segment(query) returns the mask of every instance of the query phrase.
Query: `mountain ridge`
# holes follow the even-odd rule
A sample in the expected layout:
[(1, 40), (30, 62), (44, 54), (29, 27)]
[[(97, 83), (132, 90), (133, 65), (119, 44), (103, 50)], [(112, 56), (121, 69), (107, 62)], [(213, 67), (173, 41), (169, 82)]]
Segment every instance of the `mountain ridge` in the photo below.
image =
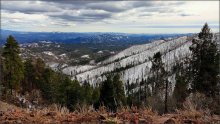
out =
[[(165, 69), (169, 71), (172, 67), (172, 66), (176, 64), (177, 60), (179, 62), (183, 61), (186, 57), (190, 58), (191, 54), (189, 47), (192, 43), (191, 42), (193, 38), (198, 37), (195, 35), (193, 36), (185, 36), (167, 40), (157, 40), (151, 43), (139, 45), (135, 45), (128, 48), (114, 55), (99, 63), (95, 66), (92, 66), (88, 67), (88, 65), (83, 66), (79, 66), (79, 69), (76, 65), (75, 67), (72, 66), (63, 68), (63, 73), (64, 73), (71, 76), (73, 80), (76, 79), (80, 81), (82, 83), (85, 81), (89, 82), (91, 85), (95, 86), (106, 79), (105, 74), (114, 72), (118, 72), (121, 74), (121, 78), (124, 84), (128, 81), (131, 83), (139, 83), (142, 79), (146, 80), (149, 75), (150, 70), (151, 66), (151, 59), (150, 59), (153, 55), (155, 53), (159, 51), (162, 53), (162, 60), (165, 64)], [(172, 84), (172, 91), (175, 85), (175, 75), (170, 75), (169, 80)], [(219, 35), (220, 34), (216, 33), (215, 34), (214, 40), (219, 40)], [(137, 51), (134, 52), (135, 48)]]
[[(1, 41), (3, 44), (8, 36), (8, 35), (12, 35), (16, 38), (19, 43), (30, 43), (45, 40), (53, 41), (54, 42), (73, 43), (98, 43), (102, 42), (112, 44), (112, 42), (121, 42), (119, 43), (126, 42), (130, 43), (134, 42), (141, 43), (146, 43), (146, 41), (151, 40), (157, 38), (167, 38), (173, 36), (186, 35), (186, 34), (133, 34), (129, 33), (111, 32), (24, 32), (7, 30), (1, 29)], [(189, 34), (191, 33), (187, 34), (188, 35), (191, 35)]]

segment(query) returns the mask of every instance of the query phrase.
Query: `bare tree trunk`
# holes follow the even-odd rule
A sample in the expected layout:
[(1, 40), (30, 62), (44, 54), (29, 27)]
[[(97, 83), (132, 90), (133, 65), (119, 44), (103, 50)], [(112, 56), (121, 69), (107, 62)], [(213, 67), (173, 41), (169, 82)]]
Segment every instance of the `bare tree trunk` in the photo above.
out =
[(141, 93), (141, 86), (139, 81), (139, 88), (138, 97), (138, 101), (139, 105), (141, 101), (141, 95), (140, 97)]
[(168, 111), (167, 104), (168, 90), (168, 81), (166, 81), (165, 94), (165, 98), (164, 105), (165, 105), (164, 109), (164, 113), (167, 113)]
[(147, 102), (147, 90), (146, 81), (144, 81), (144, 102), (145, 106)]

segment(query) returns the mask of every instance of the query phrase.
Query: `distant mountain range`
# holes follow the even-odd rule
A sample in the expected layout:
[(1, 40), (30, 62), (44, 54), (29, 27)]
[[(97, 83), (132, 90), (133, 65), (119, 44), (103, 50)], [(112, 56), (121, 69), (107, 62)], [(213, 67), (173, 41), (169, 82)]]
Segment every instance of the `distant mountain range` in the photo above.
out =
[(111, 33), (91, 32), (82, 33), (78, 32), (22, 32), (6, 30), (1, 29), (1, 45), (5, 43), (6, 40), (9, 35), (13, 35), (18, 42), (21, 43), (29, 43), (41, 41), (49, 41), (61, 43), (81, 43), (98, 44), (102, 43), (110, 45), (121, 44), (123, 45), (123, 43), (130, 44), (140, 44), (149, 42), (150, 40), (165, 39), (167, 38), (187, 35), (191, 35), (189, 34), (137, 34), (117, 33)]

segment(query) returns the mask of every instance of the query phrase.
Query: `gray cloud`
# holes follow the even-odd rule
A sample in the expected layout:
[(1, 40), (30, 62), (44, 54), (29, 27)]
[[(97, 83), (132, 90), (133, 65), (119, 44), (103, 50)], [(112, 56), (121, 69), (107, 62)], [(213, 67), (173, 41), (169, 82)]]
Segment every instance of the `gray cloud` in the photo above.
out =
[[(114, 19), (118, 20), (113, 16), (120, 13), (124, 13), (127, 11), (135, 9), (137, 10), (137, 13), (134, 13), (130, 16), (152, 16), (156, 13), (171, 13), (176, 12), (178, 11), (169, 7), (172, 5), (181, 5), (185, 3), (183, 2), (173, 2), (169, 4), (166, 2), (144, 1), (74, 1), (66, 0), (60, 1), (54, 0), (56, 1), (22, 1), (24, 2), (18, 1), (11, 1), (13, 2), (3, 1), (1, 10), (5, 10), (11, 13), (15, 12), (19, 12), (27, 14), (34, 14), (38, 13), (43, 14), (51, 18), (56, 19), (60, 19), (68, 21), (74, 21), (78, 23), (87, 21), (89, 22), (93, 22), (102, 21), (106, 19)], [(75, 12), (79, 11), (79, 13), (78, 14)], [(183, 16), (185, 15), (180, 15)]]
[(113, 6), (102, 4), (91, 4), (87, 6), (89, 9), (96, 10), (102, 10), (115, 13), (116, 12), (122, 12), (127, 10), (127, 8), (123, 7), (119, 7)]
[(111, 16), (111, 14), (109, 13), (85, 13), (80, 16), (87, 17), (94, 17), (96, 19), (101, 19), (110, 18)]
[(49, 6), (46, 4), (37, 4), (36, 1), (25, 1), (25, 3), (24, 3), (20, 1), (13, 1), (9, 2), (7, 1), (3, 1), (1, 7), (2, 10), (6, 10), (12, 13), (15, 12), (19, 12), (29, 14), (39, 13), (52, 12), (59, 12), (60, 10), (60, 8), (58, 8), (55, 6)]
[(153, 14), (149, 13), (143, 13), (139, 14), (139, 16), (153, 16)]
[(194, 16), (192, 14), (188, 14), (183, 13), (181, 14), (178, 15), (185, 17), (186, 16)]
[(87, 22), (87, 21), (91, 22), (104, 19), (107, 18), (108, 18), (112, 15), (108, 14), (84, 14), (80, 16), (69, 15), (67, 14), (64, 14), (60, 15), (50, 15), (50, 17), (55, 18), (64, 19), (62, 20), (70, 21), (83, 22)]

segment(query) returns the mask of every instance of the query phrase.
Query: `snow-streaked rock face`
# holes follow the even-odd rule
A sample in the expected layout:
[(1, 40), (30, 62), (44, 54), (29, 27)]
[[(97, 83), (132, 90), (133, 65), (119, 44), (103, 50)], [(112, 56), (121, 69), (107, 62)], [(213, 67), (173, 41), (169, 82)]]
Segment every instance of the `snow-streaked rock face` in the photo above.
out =
[(67, 67), (62, 70), (63, 72), (64, 73), (68, 75), (71, 75), (72, 76), (77, 74), (80, 73), (84, 72), (95, 67), (95, 66), (88, 65), (84, 65), (82, 66), (73, 66)]
[[(131, 83), (137, 83), (141, 81), (141, 79), (145, 79), (148, 77), (151, 66), (150, 58), (152, 58), (155, 53), (160, 51), (161, 52), (163, 56), (162, 57), (163, 62), (165, 62), (166, 68), (168, 70), (170, 70), (174, 63), (186, 57), (186, 56), (190, 56), (189, 46), (191, 45), (191, 42), (187, 40), (186, 36), (178, 38), (169, 40), (170, 41), (159, 40), (148, 44), (140, 45), (136, 45), (129, 48), (105, 60), (95, 67), (88, 68), (83, 71), (74, 73), (74, 75), (72, 72), (72, 79), (78, 78), (76, 79), (83, 83), (86, 79), (90, 84), (95, 85), (104, 80), (104, 78), (103, 74), (111, 72), (115, 70), (116, 69), (124, 68), (125, 69), (121, 69), (120, 74), (121, 72), (121, 78), (124, 83), (128, 81)], [(67, 69), (63, 69), (64, 73), (69, 72), (72, 70), (77, 70), (74, 68), (68, 68), (68, 72)]]
[(46, 63), (46, 65), (56, 71), (57, 70), (58, 70), (59, 63), (53, 62), (50, 62)]
[(126, 49), (110, 58), (102, 62), (105, 64), (105, 63), (109, 63), (114, 61), (118, 59), (122, 59), (121, 58), (130, 56), (136, 54), (140, 53), (144, 51), (148, 50), (148, 49), (158, 45), (166, 41), (163, 40), (158, 40), (160, 41), (155, 41), (151, 43), (142, 45), (138, 45), (132, 46), (131, 47)]
[(55, 59), (59, 59), (58, 58), (53, 52), (49, 51), (44, 51), (43, 53), (50, 56), (54, 57)]

